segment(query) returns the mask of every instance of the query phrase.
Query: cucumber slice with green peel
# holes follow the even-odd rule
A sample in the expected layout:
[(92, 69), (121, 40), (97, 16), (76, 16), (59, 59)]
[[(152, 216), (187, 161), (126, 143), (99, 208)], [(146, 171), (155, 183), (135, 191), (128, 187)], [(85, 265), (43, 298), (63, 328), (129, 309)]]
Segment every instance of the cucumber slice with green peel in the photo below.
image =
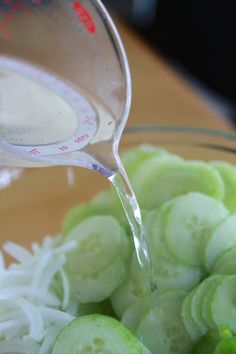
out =
[(183, 290), (177, 289), (172, 289), (174, 290), (169, 290), (159, 294), (157, 297), (158, 301), (161, 302), (179, 302), (183, 300), (187, 296), (187, 292)]
[(98, 272), (109, 264), (117, 254), (121, 252), (121, 248), (126, 236), (124, 230), (115, 218), (107, 215), (93, 216), (86, 219), (76, 226), (66, 237), (67, 241), (75, 240), (77, 244), (76, 248), (70, 251), (66, 255), (66, 260), (65, 267), (70, 272), (77, 273), (84, 275), (90, 275)]
[(202, 275), (201, 270), (199, 267), (188, 266), (188, 265), (173, 261), (171, 262), (164, 260), (160, 259), (158, 264), (155, 265), (155, 272), (157, 283), (158, 288), (160, 292), (177, 289), (188, 291), (191, 291), (201, 280)]
[(154, 307), (168, 302), (170, 303), (179, 302), (183, 300), (186, 295), (186, 292), (181, 290), (172, 290), (159, 294), (158, 293), (148, 294), (145, 296), (140, 296), (124, 313), (122, 317), (122, 323), (135, 333), (136, 332), (143, 317)]
[(154, 265), (159, 258), (171, 261), (173, 261), (173, 256), (169, 250), (166, 243), (165, 238), (165, 231), (166, 221), (169, 213), (174, 202), (174, 200), (172, 200), (164, 203), (159, 209), (155, 209), (146, 213), (144, 220), (144, 225), (148, 241), (152, 259)]
[(225, 250), (227, 251), (222, 252), (217, 259), (213, 269), (213, 272), (215, 272), (215, 269), (223, 266), (229, 262), (234, 262), (236, 258), (236, 245), (234, 246), (233, 246), (228, 249)]
[(196, 322), (193, 320), (192, 313), (191, 309), (192, 297), (194, 293), (194, 290), (186, 296), (182, 304), (181, 311), (181, 317), (185, 326), (185, 328), (189, 335), (192, 341), (195, 343), (200, 339), (203, 334)]
[(224, 280), (219, 284), (212, 296), (211, 305), (210, 303), (211, 314), (216, 326), (219, 327), (224, 325), (228, 325), (232, 332), (236, 334), (236, 304), (235, 300), (236, 286), (236, 275), (228, 275), (224, 276)]
[(112, 318), (100, 315), (90, 315), (77, 318), (70, 323), (61, 331), (57, 337), (53, 347), (52, 354), (88, 354), (92, 353), (111, 354), (151, 354), (149, 350), (145, 348), (143, 344), (124, 326), (118, 321)]
[(97, 273), (92, 274), (88, 276), (89, 275), (78, 274), (80, 273), (67, 272), (67, 275), (70, 282), (71, 291), (73, 296), (77, 298), (79, 303), (98, 302), (107, 299), (124, 280), (127, 274), (128, 270), (128, 266), (126, 262), (118, 255), (115, 259), (111, 261), (108, 265)]
[[(158, 292), (161, 293), (166, 292), (170, 290), (180, 290), (189, 291), (199, 283), (201, 279), (201, 271), (199, 267), (193, 267), (173, 261), (167, 261), (163, 259), (156, 257), (156, 261), (153, 265), (153, 272), (156, 279)], [(145, 282), (144, 275), (139, 265), (135, 252), (134, 252), (132, 256), (130, 268), (130, 278), (132, 282), (135, 286), (137, 291), (140, 295), (144, 294), (145, 295), (148, 291), (148, 286)]]
[(223, 200), (224, 203), (228, 209), (232, 212), (236, 212), (236, 168), (234, 165), (227, 162), (219, 161), (213, 161), (212, 164), (214, 166), (221, 176), (223, 180), (225, 188), (225, 194)]
[(166, 159), (174, 159), (181, 160), (181, 157), (178, 156), (170, 153), (166, 150), (157, 147), (153, 145), (145, 144), (143, 144), (131, 149), (122, 154), (122, 160), (128, 176), (132, 179), (132, 177), (135, 172), (140, 166), (141, 165), (149, 159), (153, 157), (161, 158)]
[(218, 283), (221, 278), (221, 276), (215, 275), (216, 276), (211, 276), (207, 278), (199, 284), (197, 288), (195, 288), (192, 294), (191, 303), (191, 314), (193, 319), (198, 326), (202, 334), (206, 334), (210, 327), (209, 326), (209, 317), (210, 316), (206, 317), (206, 313), (202, 310), (204, 300), (205, 300), (208, 292), (211, 287)]
[(217, 226), (210, 236), (206, 246), (204, 257), (205, 263), (206, 268), (210, 271), (212, 270), (216, 262), (218, 257), (225, 251), (233, 246), (236, 246), (236, 213), (229, 216)]
[(83, 203), (71, 208), (65, 216), (63, 220), (62, 229), (63, 235), (66, 235), (75, 227), (82, 221), (89, 217), (93, 216), (97, 214), (97, 210), (89, 203)]
[(230, 338), (224, 339), (220, 341), (217, 345), (213, 354), (236, 354), (236, 337), (232, 337)]
[(118, 196), (115, 190), (111, 189), (107, 190), (105, 190), (99, 193), (92, 199), (90, 203), (91, 205), (95, 210), (97, 214), (104, 214), (113, 216), (118, 219), (121, 224), (126, 228), (126, 230), (130, 231), (129, 225), (124, 211)]
[(193, 351), (192, 349), (191, 354), (215, 354), (214, 350), (215, 350), (218, 343), (219, 343), (220, 339), (219, 333), (215, 332), (209, 332), (201, 338), (200, 339), (194, 346)]
[(202, 316), (205, 320), (206, 321), (208, 326), (208, 330), (215, 330), (216, 328), (215, 322), (214, 321), (212, 317), (211, 307), (212, 297), (213, 297), (217, 287), (218, 287), (223, 280), (224, 278), (225, 277), (221, 275), (217, 275), (215, 279), (209, 285), (209, 287), (204, 296), (201, 307), (201, 312)]
[(220, 175), (213, 166), (203, 162), (195, 161), (183, 161), (160, 159), (154, 157), (143, 163), (136, 171), (132, 179), (132, 184), (138, 200), (141, 206), (147, 210), (154, 209), (161, 206), (166, 201), (171, 199), (176, 196), (185, 194), (194, 191), (200, 192), (221, 201), (224, 196), (224, 184)]
[(222, 264), (219, 266), (215, 266), (213, 269), (212, 273), (226, 275), (236, 275), (236, 259), (235, 259), (231, 261), (230, 260), (225, 263), (226, 264)]
[(171, 210), (168, 215), (168, 219), (166, 222), (165, 233), (166, 241), (168, 245), (168, 248), (176, 258), (185, 263), (194, 266), (202, 265), (204, 261), (202, 255), (205, 243), (213, 229), (228, 215), (228, 211), (223, 204), (208, 196), (197, 192), (193, 192), (176, 198)]
[(125, 311), (121, 319), (121, 322), (133, 332), (136, 333), (137, 330), (142, 319), (146, 313), (153, 307), (153, 303), (154, 302), (150, 301), (150, 297), (141, 297)]
[(135, 302), (139, 299), (140, 295), (140, 292), (133, 283), (129, 277), (127, 277), (123, 283), (112, 293), (110, 300), (113, 308), (118, 318), (121, 318), (126, 310)]
[(193, 344), (186, 330), (181, 318), (180, 314), (181, 306), (181, 302), (164, 302), (157, 305), (150, 310), (143, 318), (139, 326), (137, 331), (137, 335), (147, 347), (151, 350), (152, 354), (188, 354), (191, 349)]

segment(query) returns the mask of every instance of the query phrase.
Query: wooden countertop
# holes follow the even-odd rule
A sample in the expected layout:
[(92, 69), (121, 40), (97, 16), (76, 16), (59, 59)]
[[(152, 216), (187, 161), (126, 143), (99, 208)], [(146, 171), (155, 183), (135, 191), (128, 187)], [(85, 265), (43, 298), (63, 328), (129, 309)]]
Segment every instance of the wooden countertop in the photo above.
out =
[(231, 125), (226, 118), (222, 116), (211, 107), (203, 97), (202, 97), (179, 75), (140, 37), (134, 31), (124, 24), (116, 21), (117, 26), (125, 46), (131, 70), (133, 86), (133, 95), (131, 112), (128, 122), (129, 125), (140, 124), (175, 124), (220, 129), (231, 129)]

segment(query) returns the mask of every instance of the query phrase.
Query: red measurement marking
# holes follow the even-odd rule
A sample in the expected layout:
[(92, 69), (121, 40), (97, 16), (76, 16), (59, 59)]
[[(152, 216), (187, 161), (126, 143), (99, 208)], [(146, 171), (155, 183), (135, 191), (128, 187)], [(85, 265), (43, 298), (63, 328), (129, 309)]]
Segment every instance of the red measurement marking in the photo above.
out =
[(81, 106), (80, 111), (83, 113), (87, 112), (88, 108), (86, 107), (82, 107)]
[(78, 137), (74, 140), (76, 143), (80, 143), (89, 137), (86, 133), (85, 135), (83, 135), (79, 137)]
[(93, 119), (88, 117), (87, 119), (86, 117), (86, 119), (82, 121), (82, 125), (83, 124), (93, 125), (94, 124), (94, 120)]
[(66, 151), (68, 148), (68, 146), (66, 145), (64, 145), (58, 148), (62, 151)]
[(96, 27), (93, 19), (86, 8), (77, 0), (74, 0), (74, 9), (77, 15), (84, 26), (86, 30), (92, 34), (95, 34), (96, 32)]
[(30, 151), (29, 152), (33, 155), (39, 155), (40, 153), (41, 152), (37, 149), (35, 148)]
[[(0, 32), (5, 39), (9, 39), (12, 37), (12, 33), (6, 28), (9, 23), (15, 21), (16, 21), (16, 16), (19, 10), (23, 10), (26, 14), (31, 15), (32, 13), (31, 8), (24, 3), (24, 0), (19, 0), (16, 2), (13, 0), (2, 0), (5, 5), (9, 7), (5, 10), (0, 10), (0, 17), (2, 18), (0, 21)], [(35, 5), (39, 5), (41, 4), (41, 0), (32, 0), (32, 4)]]

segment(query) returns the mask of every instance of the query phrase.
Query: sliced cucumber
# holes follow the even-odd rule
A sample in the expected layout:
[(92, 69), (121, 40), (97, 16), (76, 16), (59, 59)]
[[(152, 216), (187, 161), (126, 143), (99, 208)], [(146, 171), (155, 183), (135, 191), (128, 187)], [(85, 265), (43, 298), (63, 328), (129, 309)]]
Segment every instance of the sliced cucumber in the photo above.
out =
[(236, 167), (233, 165), (227, 162), (219, 161), (213, 161), (212, 163), (213, 165), (220, 174), (223, 180), (225, 188), (225, 194), (223, 200), (224, 203), (228, 209), (232, 212), (236, 212)]
[(166, 150), (157, 147), (153, 145), (146, 144), (142, 144), (137, 147), (130, 149), (123, 154), (122, 155), (122, 160), (125, 168), (128, 175), (131, 180), (133, 175), (140, 166), (149, 159), (153, 157), (161, 158), (166, 159), (175, 159), (180, 160), (182, 159), (178, 156), (170, 153)]
[(150, 297), (140, 297), (137, 301), (130, 306), (124, 313), (121, 320), (124, 325), (129, 328), (132, 332), (136, 333), (137, 330), (141, 321), (146, 314), (153, 306), (153, 304), (151, 300), (150, 302)]
[(176, 198), (171, 210), (168, 215), (168, 220), (166, 221), (165, 236), (168, 247), (175, 257), (181, 261), (193, 266), (203, 265), (203, 259), (202, 254), (205, 243), (212, 229), (222, 221), (228, 215), (228, 211), (223, 204), (208, 196), (197, 192), (193, 192)]
[(95, 302), (99, 302), (107, 299), (124, 280), (127, 274), (128, 268), (127, 263), (118, 255), (108, 265), (97, 273), (89, 275), (84, 275), (77, 273), (67, 272), (71, 287), (72, 295), (77, 297), (78, 302), (82, 303)]
[(79, 302), (83, 303), (94, 302), (99, 302), (107, 299), (122, 282), (125, 278), (127, 271), (127, 267), (124, 261), (117, 257), (114, 261), (98, 273), (93, 274), (89, 276), (85, 276), (78, 274), (73, 273), (69, 273), (68, 278), (69, 276), (72, 291), (76, 296)]
[(214, 279), (212, 280), (214, 281), (210, 282), (208, 289), (205, 293), (201, 306), (201, 310), (202, 316), (206, 321), (207, 323), (208, 329), (214, 330), (217, 329), (214, 321), (212, 317), (211, 306), (212, 299), (214, 295), (217, 288), (224, 279), (224, 276), (220, 275), (214, 275), (216, 276), (211, 277), (213, 276), (209, 277)]
[(149, 349), (151, 350), (152, 354), (188, 354), (191, 349), (193, 344), (183, 324), (180, 314), (181, 302), (164, 302), (157, 305), (150, 310), (143, 318), (138, 328), (137, 333), (138, 336)]
[(216, 264), (212, 272), (212, 273), (226, 275), (236, 275), (236, 257), (235, 259), (231, 261), (227, 261), (226, 263), (219, 266)]
[(179, 302), (183, 300), (187, 296), (187, 292), (183, 290), (177, 289), (173, 289), (175, 290), (169, 290), (159, 294), (157, 297), (157, 298), (159, 301), (160, 302)]
[(139, 298), (140, 294), (140, 292), (138, 288), (134, 285), (129, 276), (128, 276), (116, 290), (112, 293), (111, 298), (111, 303), (114, 310), (119, 319), (120, 318), (121, 318), (126, 310)]
[(224, 279), (215, 290), (214, 294), (212, 294), (212, 299), (210, 309), (211, 307), (211, 314), (214, 321), (217, 327), (228, 325), (232, 332), (236, 334), (236, 320), (235, 322), (236, 314), (236, 304), (235, 300), (236, 284), (236, 275), (229, 275), (224, 277)]
[(194, 320), (192, 316), (192, 312), (191, 308), (192, 302), (192, 298), (194, 294), (195, 290), (194, 290), (186, 296), (182, 304), (181, 313), (181, 317), (185, 326), (185, 328), (189, 335), (192, 341), (195, 343), (200, 339), (202, 335), (202, 331), (200, 330), (198, 325)]
[(170, 262), (165, 260), (160, 260), (158, 265), (156, 265), (155, 271), (157, 282), (158, 289), (162, 292), (165, 291), (177, 289), (188, 291), (190, 291), (200, 282), (202, 274), (200, 268), (186, 265), (179, 262), (174, 261)]
[(228, 263), (234, 263), (236, 259), (236, 245), (234, 246), (233, 246), (222, 253), (220, 255), (217, 259), (215, 265), (213, 269), (213, 272), (217, 272), (216, 269), (220, 268), (227, 264)]
[(220, 175), (213, 166), (203, 162), (193, 161), (184, 161), (160, 159), (154, 157), (143, 163), (137, 170), (132, 179), (132, 184), (138, 200), (141, 206), (147, 210), (154, 209), (161, 206), (166, 201), (171, 199), (176, 196), (188, 193), (188, 192), (197, 191), (210, 196), (220, 201), (224, 198), (224, 184)]
[(191, 303), (191, 314), (193, 319), (198, 326), (202, 334), (208, 333), (207, 332), (209, 328), (208, 321), (209, 323), (209, 317), (210, 316), (206, 317), (206, 313), (202, 311), (203, 303), (203, 302), (206, 298), (206, 294), (207, 294), (213, 283), (214, 286), (218, 280), (218, 276), (212, 276), (207, 278), (196, 288), (192, 294)]
[(121, 224), (129, 231), (130, 229), (128, 223), (127, 218), (124, 211), (118, 196), (115, 190), (113, 189), (108, 189), (110, 190), (105, 190), (97, 194), (91, 201), (91, 206), (95, 209), (97, 214), (104, 214), (113, 216), (118, 219)]
[(145, 216), (144, 221), (144, 225), (149, 244), (149, 246), (154, 266), (159, 258), (171, 261), (173, 260), (173, 256), (169, 250), (166, 243), (165, 238), (165, 233), (166, 221), (169, 213), (173, 205), (174, 201), (175, 200), (171, 200), (166, 202), (159, 208), (148, 212)]
[(61, 331), (58, 336), (53, 347), (52, 354), (88, 354), (92, 353), (115, 354), (151, 354), (135, 336), (125, 327), (118, 321), (112, 318), (100, 315), (91, 315), (80, 317), (74, 320)]
[(218, 257), (225, 251), (233, 246), (236, 246), (236, 214), (234, 214), (229, 216), (223, 221), (221, 223), (212, 233), (207, 243), (204, 256), (205, 260), (205, 265), (208, 270), (211, 271)]
[(65, 267), (69, 272), (78, 273), (84, 275), (90, 275), (98, 272), (111, 262), (114, 257), (121, 251), (121, 246), (126, 236), (123, 229), (115, 218), (106, 215), (100, 216), (93, 216), (86, 219), (76, 226), (66, 237), (67, 241), (75, 240), (77, 244), (76, 248), (67, 253)]
[(97, 210), (89, 203), (84, 203), (71, 208), (65, 216), (63, 220), (62, 231), (64, 235), (66, 235), (76, 226), (82, 221), (89, 217), (90, 217), (97, 214)]

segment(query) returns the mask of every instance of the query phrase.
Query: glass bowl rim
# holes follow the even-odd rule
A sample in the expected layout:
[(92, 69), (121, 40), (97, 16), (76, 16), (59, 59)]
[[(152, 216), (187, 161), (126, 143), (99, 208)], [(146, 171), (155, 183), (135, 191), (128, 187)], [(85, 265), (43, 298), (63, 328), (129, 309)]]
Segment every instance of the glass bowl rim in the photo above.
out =
[(167, 132), (174, 133), (193, 133), (200, 134), (208, 136), (223, 138), (231, 140), (236, 141), (236, 132), (229, 130), (214, 129), (201, 127), (196, 127), (184, 125), (164, 125), (152, 124), (150, 125), (132, 125), (125, 127), (124, 132), (125, 135), (136, 133), (145, 133), (143, 132), (152, 133), (169, 133)]

